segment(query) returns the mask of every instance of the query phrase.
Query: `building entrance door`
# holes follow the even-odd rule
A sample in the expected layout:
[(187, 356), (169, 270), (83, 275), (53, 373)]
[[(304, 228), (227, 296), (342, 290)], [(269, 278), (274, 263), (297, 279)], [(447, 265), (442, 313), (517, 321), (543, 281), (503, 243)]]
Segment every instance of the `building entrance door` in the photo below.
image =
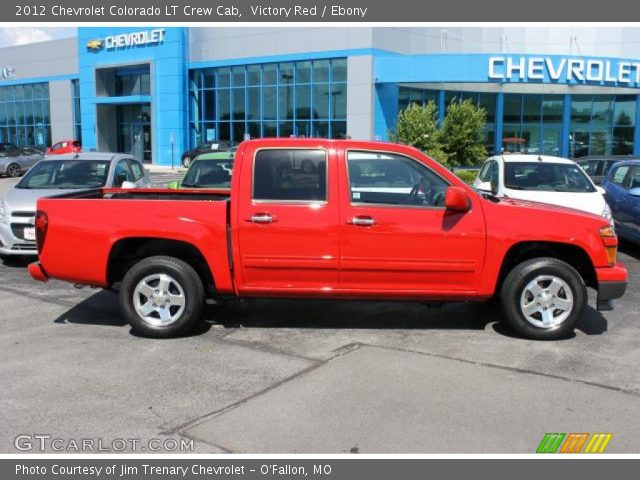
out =
[(149, 122), (137, 122), (132, 124), (131, 133), (132, 137), (131, 140), (132, 149), (131, 154), (135, 157), (147, 163), (151, 162), (152, 147), (151, 146), (151, 127)]

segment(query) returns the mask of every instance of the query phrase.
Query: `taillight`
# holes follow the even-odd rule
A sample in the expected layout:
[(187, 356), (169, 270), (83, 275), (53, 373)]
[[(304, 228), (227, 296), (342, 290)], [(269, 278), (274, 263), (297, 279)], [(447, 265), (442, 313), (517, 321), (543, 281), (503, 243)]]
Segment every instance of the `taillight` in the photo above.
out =
[(35, 217), (36, 243), (37, 248), (39, 255), (42, 251), (46, 236), (48, 227), (48, 218), (47, 214), (43, 211), (38, 210)]

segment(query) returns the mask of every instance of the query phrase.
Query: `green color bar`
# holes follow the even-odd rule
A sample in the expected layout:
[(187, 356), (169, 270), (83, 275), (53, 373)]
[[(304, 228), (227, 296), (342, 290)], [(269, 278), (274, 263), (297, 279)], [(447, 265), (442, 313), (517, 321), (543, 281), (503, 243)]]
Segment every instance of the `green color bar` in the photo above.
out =
[(535, 453), (556, 453), (566, 435), (565, 433), (546, 433), (539, 445)]

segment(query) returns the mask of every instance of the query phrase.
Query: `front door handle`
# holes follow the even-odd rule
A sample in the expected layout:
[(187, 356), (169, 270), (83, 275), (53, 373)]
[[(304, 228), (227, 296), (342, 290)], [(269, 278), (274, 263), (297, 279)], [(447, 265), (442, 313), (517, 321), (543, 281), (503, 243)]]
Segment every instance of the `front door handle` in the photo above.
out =
[(358, 215), (348, 220), (347, 223), (350, 224), (358, 226), (372, 226), (375, 224), (375, 220), (372, 217), (363, 215)]
[(254, 223), (262, 224), (266, 224), (274, 222), (273, 221), (273, 217), (268, 213), (258, 213), (251, 216), (250, 221)]

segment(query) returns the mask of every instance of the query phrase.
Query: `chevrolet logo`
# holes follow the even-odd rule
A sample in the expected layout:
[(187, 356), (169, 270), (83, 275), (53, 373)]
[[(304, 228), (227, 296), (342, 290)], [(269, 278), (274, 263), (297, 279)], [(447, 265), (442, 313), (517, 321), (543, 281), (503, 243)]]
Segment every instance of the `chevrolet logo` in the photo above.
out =
[(102, 40), (91, 40), (86, 44), (87, 49), (93, 50), (97, 50), (101, 48), (102, 48), (103, 42)]

